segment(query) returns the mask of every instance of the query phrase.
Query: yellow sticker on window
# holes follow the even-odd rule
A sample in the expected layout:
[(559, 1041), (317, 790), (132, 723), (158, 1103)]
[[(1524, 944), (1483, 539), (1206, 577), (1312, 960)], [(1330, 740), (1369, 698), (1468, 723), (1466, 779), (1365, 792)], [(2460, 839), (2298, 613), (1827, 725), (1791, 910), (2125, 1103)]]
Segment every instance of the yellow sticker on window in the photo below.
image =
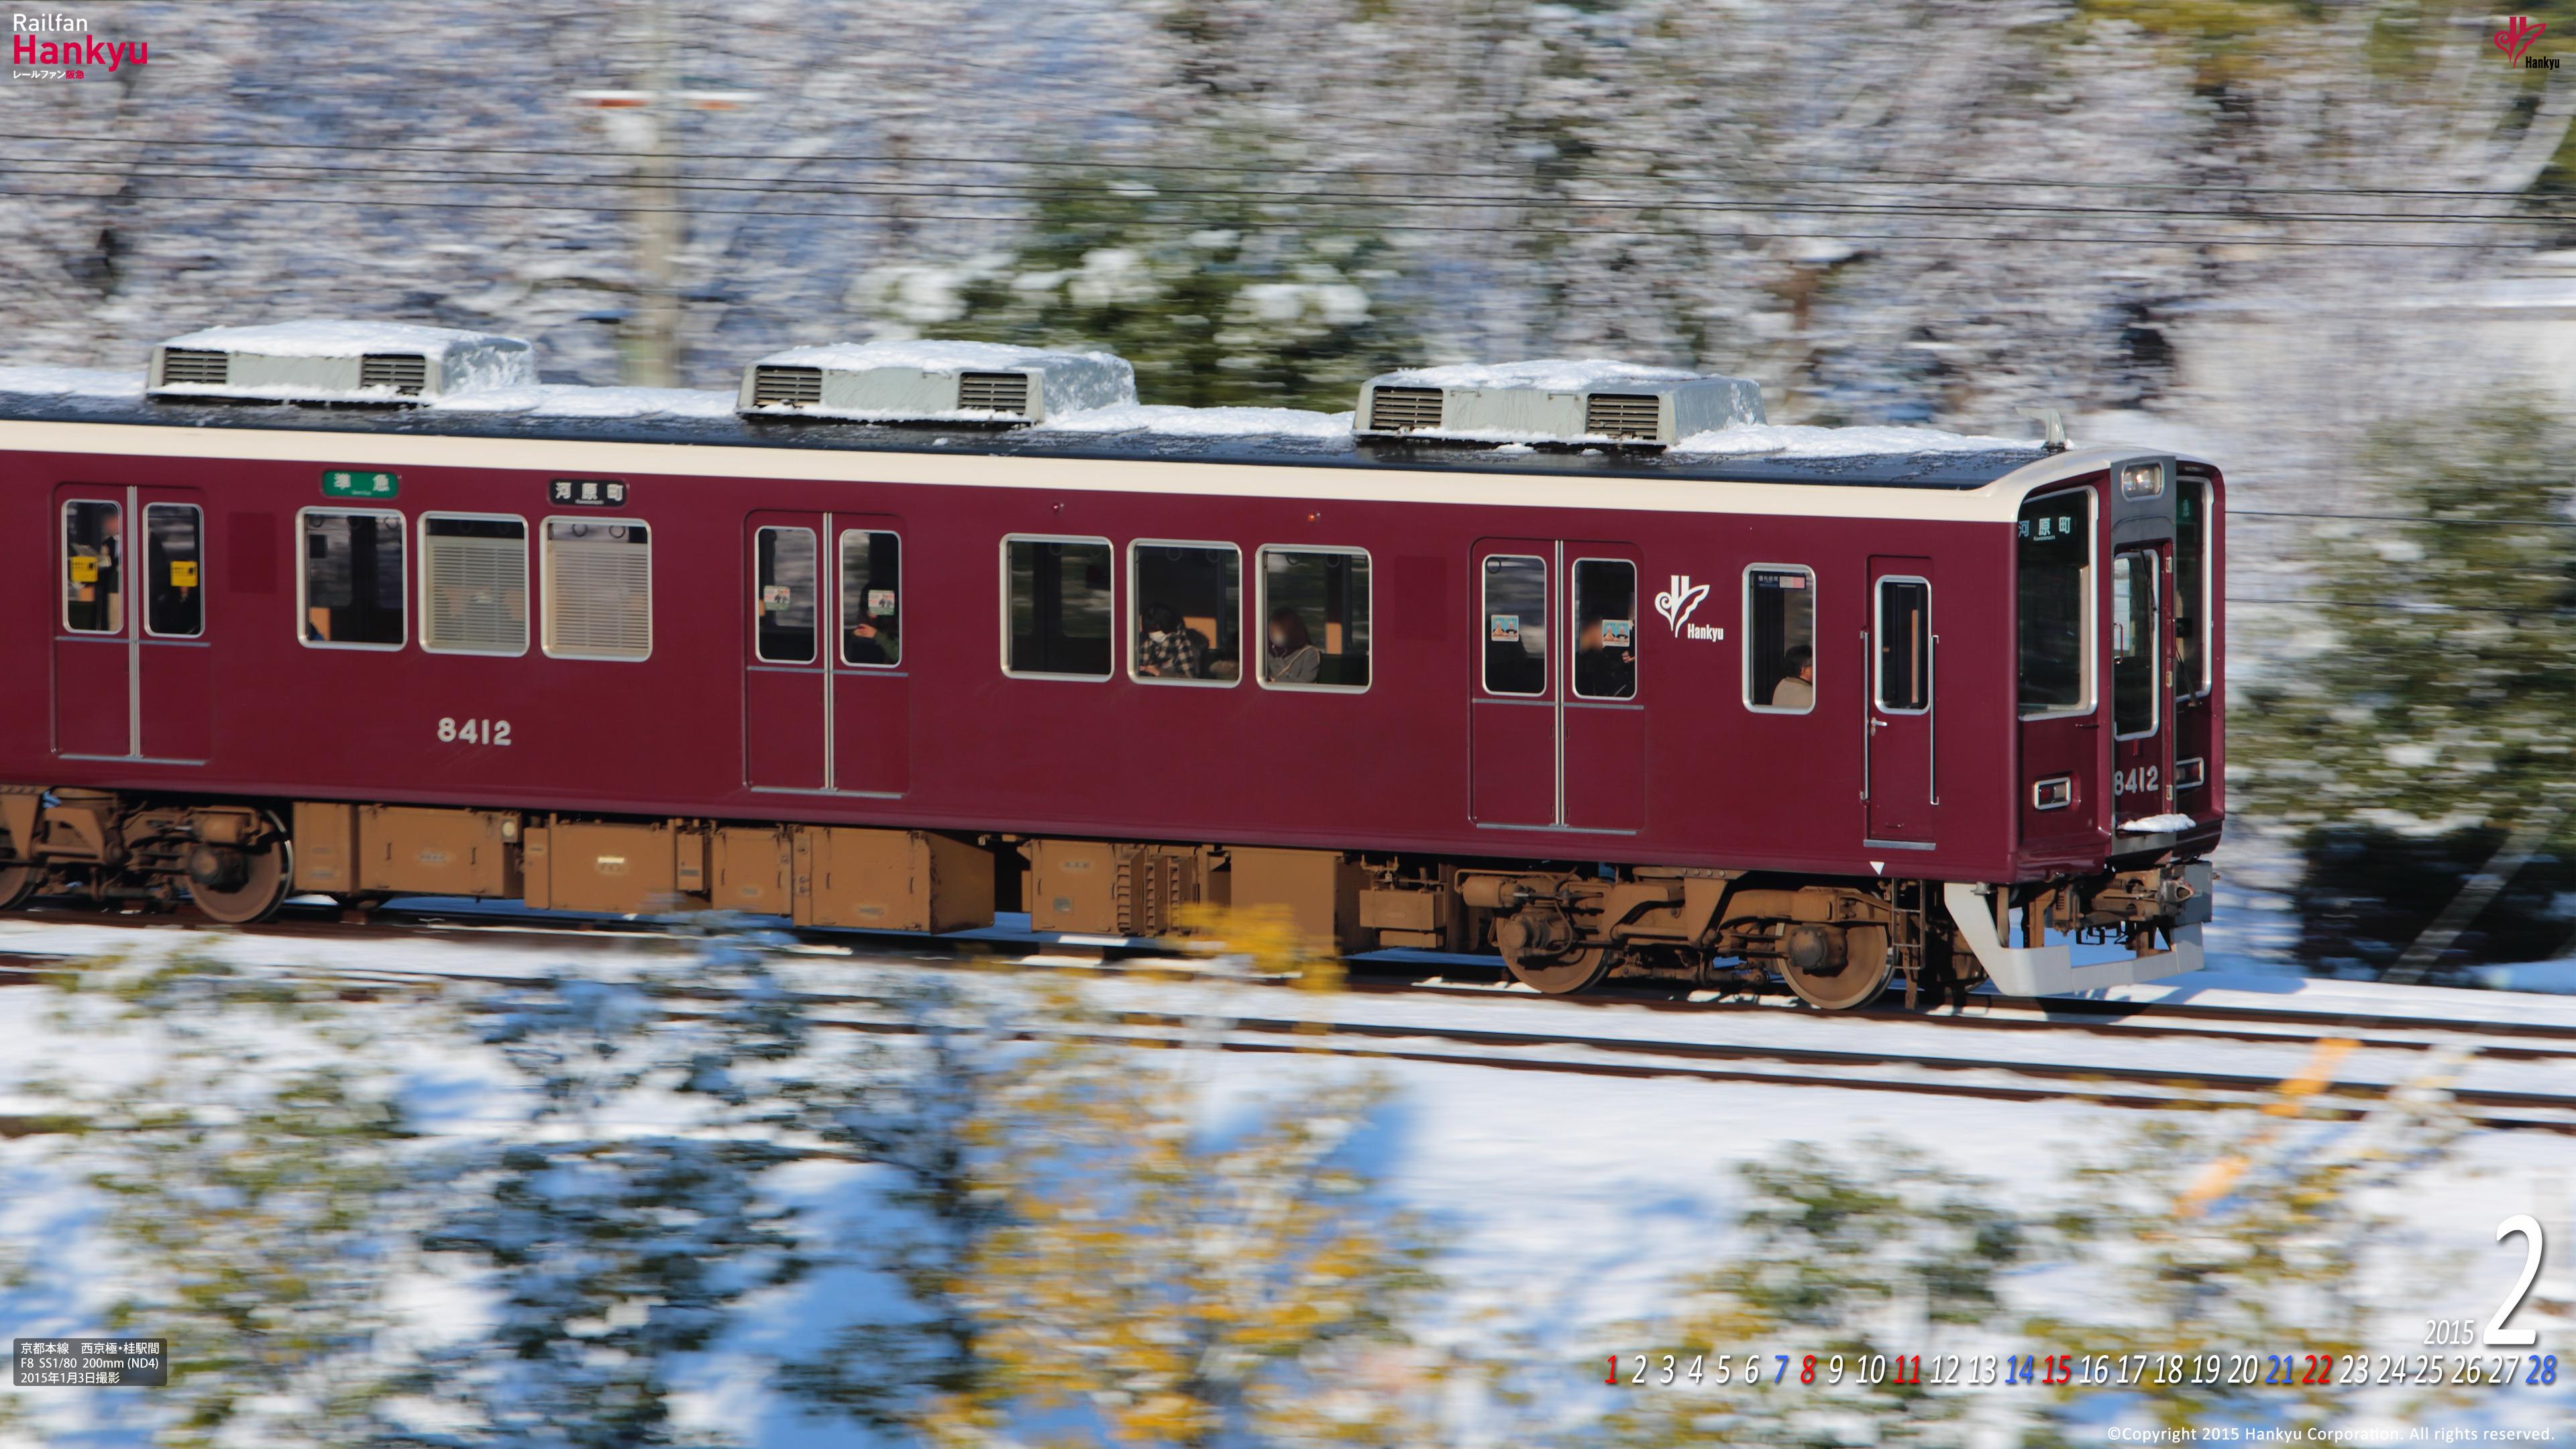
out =
[(68, 558), (69, 577), (73, 582), (88, 583), (96, 583), (98, 576), (98, 560), (93, 556), (76, 555)]
[(172, 560), (169, 565), (169, 581), (171, 586), (183, 588), (194, 587), (198, 584), (198, 563), (193, 560)]

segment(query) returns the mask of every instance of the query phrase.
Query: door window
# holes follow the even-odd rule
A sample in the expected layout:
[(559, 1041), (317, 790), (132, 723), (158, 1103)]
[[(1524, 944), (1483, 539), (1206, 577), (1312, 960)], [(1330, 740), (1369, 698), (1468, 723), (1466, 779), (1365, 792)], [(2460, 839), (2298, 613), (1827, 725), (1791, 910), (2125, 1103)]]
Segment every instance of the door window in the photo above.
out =
[(2135, 738), (2153, 734), (2158, 726), (2159, 586), (2157, 555), (2150, 551), (2125, 551), (2115, 555), (2112, 574), (2113, 737)]
[(846, 530), (840, 534), (840, 569), (841, 663), (861, 667), (892, 667), (901, 663), (900, 540), (894, 532)]
[(1482, 624), (1485, 639), (1483, 684), (1489, 694), (1539, 696), (1548, 693), (1546, 661), (1547, 561), (1533, 556), (1493, 555), (1484, 560), (1482, 588)]
[(1875, 638), (1875, 702), (1881, 711), (1891, 713), (1919, 713), (1929, 709), (1931, 701), (1930, 585), (1921, 579), (1885, 578), (1878, 581)]
[(125, 630), (122, 609), (122, 508), (116, 503), (101, 501), (72, 501), (63, 510), (64, 600), (64, 627), (72, 633), (117, 634)]
[(203, 633), (202, 512), (191, 504), (154, 503), (146, 506), (147, 552), (146, 632), (159, 637), (194, 638)]
[(1799, 566), (1755, 565), (1746, 572), (1745, 684), (1747, 708), (1766, 712), (1805, 713), (1813, 710), (1816, 671), (1814, 572)]
[(815, 533), (812, 529), (763, 527), (755, 532), (755, 572), (753, 606), (756, 625), (756, 656), (763, 662), (804, 664), (815, 662), (818, 588)]
[(1577, 634), (1573, 681), (1574, 694), (1580, 698), (1623, 700), (1633, 698), (1637, 691), (1639, 642), (1635, 564), (1622, 560), (1585, 559), (1576, 561), (1572, 575), (1572, 597)]

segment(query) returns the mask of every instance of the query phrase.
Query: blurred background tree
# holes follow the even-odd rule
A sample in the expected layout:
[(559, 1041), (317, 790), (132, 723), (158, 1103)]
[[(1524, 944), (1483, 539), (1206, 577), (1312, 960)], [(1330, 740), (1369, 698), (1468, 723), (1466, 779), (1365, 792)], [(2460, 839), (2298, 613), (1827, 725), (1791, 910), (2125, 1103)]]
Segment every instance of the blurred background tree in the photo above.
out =
[(2381, 428), (2349, 477), (2341, 518), (2324, 518), (2305, 557), (2314, 607), (2304, 656), (2255, 679), (2231, 719), (2231, 789), (2256, 813), (2298, 832), (2306, 870), (2295, 900), (2307, 929), (2299, 949), (2310, 962), (2388, 968), (2516, 833), (2517, 866), (2432, 969), (2576, 953), (2566, 904), (2576, 890), (2576, 828), (2568, 818), (2576, 774), (2576, 428), (2532, 399)]

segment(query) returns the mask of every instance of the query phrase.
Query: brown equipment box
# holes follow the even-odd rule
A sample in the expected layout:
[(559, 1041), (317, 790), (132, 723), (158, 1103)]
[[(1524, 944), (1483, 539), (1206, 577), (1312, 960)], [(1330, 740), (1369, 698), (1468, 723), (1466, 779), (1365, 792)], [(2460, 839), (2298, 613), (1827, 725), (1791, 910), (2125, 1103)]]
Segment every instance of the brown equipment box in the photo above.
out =
[(793, 831), (792, 918), (796, 924), (939, 933), (990, 926), (994, 907), (994, 864), (991, 852), (970, 842), (925, 831), (816, 826)]
[(565, 820), (557, 816), (545, 830), (527, 830), (524, 851), (527, 903), (530, 907), (623, 914), (645, 914), (701, 907), (706, 886), (709, 833), (701, 828), (669, 821), (640, 824)]
[(511, 840), (520, 819), (515, 812), (301, 802), (294, 804), (295, 889), (328, 893), (410, 893), (509, 899), (522, 895), (523, 885)]
[(1228, 877), (1218, 869), (1218, 852), (1201, 847), (1042, 839), (1031, 842), (1028, 903), (1032, 930), (1145, 938), (1167, 936), (1179, 930), (1181, 908), (1201, 902), (1221, 904), (1228, 900)]
[(1311, 951), (1325, 956), (1368, 949), (1361, 924), (1360, 903), (1364, 875), (1358, 866), (1332, 851), (1238, 847), (1231, 849), (1231, 896), (1234, 906), (1281, 905), (1288, 907)]

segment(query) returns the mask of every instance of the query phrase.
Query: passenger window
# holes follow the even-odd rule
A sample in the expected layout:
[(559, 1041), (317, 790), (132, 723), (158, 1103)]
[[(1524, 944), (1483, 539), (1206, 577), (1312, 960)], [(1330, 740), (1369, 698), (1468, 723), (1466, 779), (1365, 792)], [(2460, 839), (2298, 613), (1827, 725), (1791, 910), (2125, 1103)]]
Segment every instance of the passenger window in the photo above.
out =
[(1594, 699), (1630, 699), (1637, 693), (1636, 567), (1625, 560), (1584, 559), (1574, 564), (1572, 597), (1578, 635), (1572, 687), (1578, 697)]
[(1015, 675), (1106, 680), (1112, 675), (1113, 571), (1111, 544), (1105, 539), (1010, 538), (1005, 539), (1005, 584), (1009, 611), (1004, 670)]
[(146, 633), (161, 637), (194, 638), (203, 633), (202, 512), (194, 505), (157, 503), (147, 505)]
[(1931, 708), (1930, 584), (1920, 579), (1885, 578), (1878, 581), (1875, 629), (1875, 698), (1878, 709), (1893, 713), (1919, 713)]
[(1131, 677), (1148, 683), (1236, 683), (1241, 673), (1240, 613), (1241, 553), (1234, 546), (1141, 541), (1130, 545)]
[(2092, 708), (2090, 639), (2092, 530), (2092, 493), (2083, 489), (2031, 499), (2020, 508), (2017, 521), (2018, 709), (2020, 716), (2089, 712)]
[(840, 535), (841, 660), (844, 664), (863, 667), (890, 667), (900, 664), (900, 539), (893, 532), (845, 530)]
[(633, 661), (649, 658), (652, 647), (650, 530), (646, 524), (628, 521), (608, 522), (585, 518), (549, 518), (544, 521), (545, 654), (561, 658)]
[(1260, 550), (1261, 681), (1266, 687), (1362, 690), (1370, 684), (1372, 584), (1370, 556), (1358, 550), (1267, 547)]
[(2173, 623), (2177, 669), (2176, 690), (2178, 698), (2193, 698), (2206, 694), (2211, 686), (2206, 635), (2208, 614), (2207, 585), (2212, 522), (2209, 516), (2211, 485), (2205, 479), (2181, 479), (2177, 487), (2178, 527), (2174, 554), (2176, 589)]
[(2118, 738), (2144, 737), (2156, 732), (2158, 711), (2159, 594), (2158, 557), (2153, 551), (2125, 551), (2114, 555), (2112, 578), (2113, 737)]
[(64, 624), (70, 632), (114, 635), (123, 632), (122, 595), (123, 546), (121, 505), (102, 501), (75, 501), (65, 504), (63, 516), (64, 570)]
[(815, 662), (818, 588), (816, 535), (810, 528), (763, 528), (755, 531), (754, 603), (756, 656), (764, 662), (805, 664)]
[(1547, 561), (1531, 556), (1496, 555), (1487, 557), (1483, 566), (1482, 613), (1485, 644), (1483, 684), (1488, 693), (1533, 696), (1546, 694), (1548, 687), (1546, 667)]
[(1806, 713), (1813, 709), (1816, 672), (1814, 575), (1812, 569), (1796, 566), (1756, 565), (1746, 572), (1745, 681), (1747, 707), (1761, 712)]
[(304, 510), (302, 514), (303, 560), (301, 575), (302, 634), (307, 645), (398, 649), (406, 638), (403, 517), (396, 512)]
[(424, 582), (424, 651), (523, 655), (528, 644), (528, 560), (526, 523), (522, 519), (424, 515), (421, 526)]

